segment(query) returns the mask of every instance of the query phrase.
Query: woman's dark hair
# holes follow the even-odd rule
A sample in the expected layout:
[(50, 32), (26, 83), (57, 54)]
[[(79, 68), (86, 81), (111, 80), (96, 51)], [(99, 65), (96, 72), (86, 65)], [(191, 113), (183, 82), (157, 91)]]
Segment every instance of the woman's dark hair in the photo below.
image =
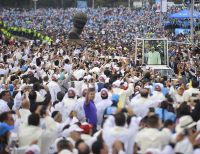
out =
[(126, 118), (124, 113), (120, 112), (120, 113), (115, 114), (115, 122), (117, 126), (124, 126), (126, 122)]
[(195, 122), (196, 120), (196, 122), (200, 120), (200, 101), (198, 101), (195, 105), (195, 107), (191, 114), (192, 117)]
[(57, 93), (57, 99), (58, 101), (62, 101), (65, 95), (65, 93), (61, 91)]
[(168, 102), (166, 101), (164, 101), (162, 102), (160, 107), (163, 109), (167, 109), (168, 107)]
[(65, 149), (68, 149), (69, 151), (73, 150), (71, 149), (71, 145), (70, 141), (66, 140), (67, 139), (64, 139), (60, 140), (57, 144), (57, 148), (59, 151), (59, 152)]
[(42, 85), (41, 87), (40, 83), (36, 82), (33, 86), (33, 90), (36, 91), (40, 91), (42, 89)]
[(57, 66), (59, 65), (59, 60), (57, 60), (53, 63)]
[(51, 115), (53, 119), (59, 112), (60, 111), (58, 111), (53, 111), (52, 115)]
[(40, 58), (36, 58), (36, 65), (39, 66), (41, 65), (41, 59)]
[(32, 114), (28, 117), (28, 125), (39, 126), (40, 120), (40, 116), (37, 114), (34, 113)]
[(93, 154), (100, 154), (102, 148), (103, 150), (104, 146), (104, 142), (100, 141), (96, 140), (98, 141), (95, 141), (92, 145), (92, 150)]
[(183, 102), (177, 110), (177, 117), (179, 118), (186, 115), (191, 115), (190, 110), (190, 106), (186, 104), (188, 103), (186, 102), (184, 102), (184, 104)]
[(49, 106), (49, 105), (51, 102), (51, 96), (49, 90), (45, 96), (45, 100), (43, 101), (43, 105), (48, 106)]
[(56, 100), (56, 101), (53, 102), (53, 107), (56, 107), (54, 106), (60, 102)]
[(152, 128), (157, 128), (159, 123), (159, 119), (158, 116), (154, 115), (153, 115), (149, 117), (148, 116), (147, 122), (148, 126), (150, 126)]
[(144, 74), (144, 77), (146, 80), (150, 80), (151, 75), (149, 71)]
[(192, 87), (194, 88), (198, 88), (199, 86), (199, 82), (196, 80), (192, 80)]
[(69, 62), (69, 59), (66, 59), (64, 60), (65, 64), (69, 64), (70, 60)]
[(28, 96), (30, 100), (35, 101), (37, 96), (36, 92), (32, 90), (29, 94), (29, 96)]

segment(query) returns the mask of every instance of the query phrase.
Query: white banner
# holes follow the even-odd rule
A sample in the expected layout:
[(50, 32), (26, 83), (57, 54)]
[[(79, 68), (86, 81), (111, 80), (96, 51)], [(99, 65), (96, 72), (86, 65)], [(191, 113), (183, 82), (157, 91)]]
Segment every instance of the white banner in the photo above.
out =
[[(163, 12), (167, 12), (167, 3), (168, 5), (167, 0), (156, 0), (156, 4), (157, 8), (156, 12), (160, 12), (160, 10)], [(161, 7), (162, 4), (162, 9)]]
[(161, 11), (163, 12), (167, 12), (167, 0), (162, 0), (162, 7)]

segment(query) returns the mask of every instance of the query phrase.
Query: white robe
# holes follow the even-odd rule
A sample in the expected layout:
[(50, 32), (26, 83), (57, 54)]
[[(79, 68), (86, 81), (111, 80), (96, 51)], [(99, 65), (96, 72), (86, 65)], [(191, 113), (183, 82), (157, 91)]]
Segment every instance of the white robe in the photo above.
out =
[(44, 130), (37, 126), (31, 126), (21, 125), (21, 127), (19, 129), (19, 134), (18, 132), (19, 140), (19, 146), (21, 147), (29, 145), (34, 141), (37, 140), (38, 142), (37, 144), (39, 145), (41, 150), (41, 154), (48, 154), (48, 151), (50, 146), (56, 138), (56, 124), (54, 120), (50, 117), (46, 117), (45, 120), (45, 121), (47, 128), (48, 129)]
[(146, 56), (147, 56), (147, 62), (148, 60), (147, 64), (150, 65), (161, 65), (161, 60), (160, 53), (156, 51), (154, 52), (148, 52)]
[(61, 89), (59, 85), (57, 85), (59, 84), (54, 81), (50, 81), (52, 82), (49, 82), (47, 86), (48, 86), (51, 96), (52, 103), (53, 102), (57, 100), (57, 93), (61, 91)]

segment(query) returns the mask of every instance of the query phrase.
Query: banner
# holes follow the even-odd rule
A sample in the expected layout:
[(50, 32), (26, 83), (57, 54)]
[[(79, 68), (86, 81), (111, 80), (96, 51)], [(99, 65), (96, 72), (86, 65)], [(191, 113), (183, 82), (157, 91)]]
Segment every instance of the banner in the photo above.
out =
[(175, 35), (182, 34), (180, 33), (185, 34), (189, 34), (190, 33), (190, 29), (176, 28), (175, 31)]
[(88, 7), (87, 2), (86, 0), (77, 0), (77, 8), (82, 9), (83, 9)]

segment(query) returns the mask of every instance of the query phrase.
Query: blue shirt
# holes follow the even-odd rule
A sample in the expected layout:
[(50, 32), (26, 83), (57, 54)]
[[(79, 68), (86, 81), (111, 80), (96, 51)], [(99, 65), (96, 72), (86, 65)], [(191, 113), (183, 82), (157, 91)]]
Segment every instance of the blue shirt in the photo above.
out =
[(168, 120), (172, 120), (174, 123), (176, 120), (176, 115), (174, 113), (170, 112), (169, 112), (165, 109), (164, 108), (164, 112), (163, 114), (163, 109), (161, 108), (156, 108), (155, 112), (159, 117), (160, 119), (165, 121)]
[(28, 68), (28, 66), (24, 65), (23, 66), (22, 65), (20, 69), (22, 70), (20, 71), (26, 71)]
[(91, 125), (95, 126), (97, 125), (97, 110), (95, 105), (93, 101), (90, 101), (89, 104), (84, 103), (84, 109), (86, 118), (89, 124), (93, 124)]

